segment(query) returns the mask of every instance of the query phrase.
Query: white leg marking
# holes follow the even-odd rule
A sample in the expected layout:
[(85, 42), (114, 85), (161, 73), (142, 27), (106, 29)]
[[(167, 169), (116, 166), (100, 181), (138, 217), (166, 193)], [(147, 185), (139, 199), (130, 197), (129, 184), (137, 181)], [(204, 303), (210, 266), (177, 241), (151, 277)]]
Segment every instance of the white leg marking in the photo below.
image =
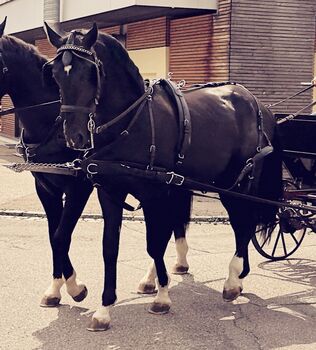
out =
[(75, 297), (79, 295), (83, 290), (85, 286), (84, 285), (81, 281), (76, 278), (76, 273), (74, 270), (73, 273), (71, 277), (70, 277), (65, 281), (68, 294), (73, 297)]
[(174, 240), (175, 241), (177, 257), (177, 263), (178, 265), (187, 267), (189, 266), (187, 260), (186, 255), (187, 257), (188, 247), (187, 242), (185, 237)]
[(57, 278), (59, 279), (53, 279), (50, 286), (47, 289), (44, 293), (45, 298), (46, 297), (53, 298), (57, 298), (61, 299), (61, 295), (60, 290), (62, 287), (64, 283), (64, 280), (61, 278)]
[(164, 287), (160, 286), (159, 282), (157, 281), (158, 288), (158, 292), (155, 298), (154, 299), (154, 303), (166, 305), (170, 306), (171, 304), (171, 300), (168, 293), (168, 287), (170, 283), (170, 278), (168, 275), (168, 284), (165, 286)]
[(231, 261), (229, 265), (229, 276), (227, 280), (225, 281), (224, 288), (226, 290), (231, 290), (240, 287), (242, 290), (242, 281), (243, 280), (238, 277), (241, 273), (243, 270), (243, 258), (235, 256), (234, 256)]
[(152, 261), (148, 268), (146, 273), (144, 277), (141, 280), (139, 284), (138, 291), (139, 293), (143, 293), (146, 292), (146, 286), (153, 286), (153, 288), (154, 290), (156, 285), (155, 283), (157, 274), (155, 266), (154, 261)]
[(103, 324), (109, 324), (111, 320), (110, 315), (110, 307), (112, 306), (100, 306), (93, 315), (92, 318), (92, 319), (96, 319), (99, 322)]
[(97, 309), (97, 311), (93, 314), (92, 319), (90, 325), (87, 329), (90, 331), (104, 331), (108, 329), (110, 325), (111, 318), (110, 317), (110, 311), (109, 313), (110, 306), (102, 306)]

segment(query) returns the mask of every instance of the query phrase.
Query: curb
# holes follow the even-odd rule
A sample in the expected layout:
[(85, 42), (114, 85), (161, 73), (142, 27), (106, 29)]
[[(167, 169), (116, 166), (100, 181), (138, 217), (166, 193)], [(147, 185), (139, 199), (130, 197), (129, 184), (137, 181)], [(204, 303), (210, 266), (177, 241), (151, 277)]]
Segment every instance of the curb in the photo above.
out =
[[(0, 217), (28, 218), (46, 218), (46, 214), (42, 212), (27, 212), (23, 211), (5, 210), (0, 210)], [(229, 218), (225, 216), (194, 216), (190, 218), (190, 222), (197, 223), (212, 223), (229, 224)], [(103, 218), (101, 214), (81, 214), (81, 220), (102, 220)], [(123, 220), (128, 221), (144, 221), (144, 216), (137, 216), (123, 215)]]

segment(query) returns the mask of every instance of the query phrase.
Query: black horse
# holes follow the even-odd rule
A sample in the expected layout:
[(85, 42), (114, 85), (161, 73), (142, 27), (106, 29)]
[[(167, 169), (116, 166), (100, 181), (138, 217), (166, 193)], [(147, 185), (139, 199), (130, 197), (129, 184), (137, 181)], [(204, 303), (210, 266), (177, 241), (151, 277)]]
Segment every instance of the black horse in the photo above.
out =
[[(6, 20), (0, 26), (0, 99), (6, 94), (9, 94), (17, 110), (17, 115), (23, 128), (20, 151), (28, 162), (61, 164), (72, 161), (81, 156), (82, 152), (69, 149), (66, 145), (61, 123), (58, 119), (60, 104), (56, 103), (29, 109), (23, 108), (53, 101), (59, 101), (59, 87), (53, 79), (43, 86), (42, 77), (42, 66), (47, 62), (47, 58), (41, 55), (35, 46), (28, 44), (17, 38), (7, 35), (3, 36)], [(93, 189), (92, 185), (84, 173), (79, 172), (77, 176), (43, 173), (37, 171), (32, 173), (35, 179), (36, 191), (47, 215), (50, 241), (53, 255), (53, 280), (50, 286), (45, 292), (41, 302), (41, 306), (50, 307), (57, 306), (61, 298), (60, 288), (66, 283), (67, 290), (76, 302), (82, 301), (87, 294), (87, 288), (77, 278), (68, 255), (72, 233), (77, 222)], [(181, 194), (182, 205), (173, 228), (176, 241), (177, 260), (172, 273), (179, 274), (186, 273), (189, 268), (186, 257), (188, 249), (185, 237), (186, 227), (190, 218), (191, 202), (191, 194)], [(154, 293), (156, 286), (151, 264), (148, 271), (138, 286), (138, 293)], [(107, 213), (107, 203), (110, 199), (105, 198), (104, 203), (103, 214), (106, 218), (107, 230), (114, 230), (113, 236), (118, 231), (121, 220)]]
[[(171, 303), (168, 293), (168, 278), (163, 257), (170, 237), (174, 210), (174, 197), (188, 177), (199, 183), (213, 184), (220, 188), (230, 188), (235, 191), (260, 196), (269, 199), (278, 199), (281, 193), (281, 158), (277, 151), (271, 153), (274, 142), (275, 121), (273, 115), (243, 86), (236, 84), (210, 84), (193, 88), (183, 94), (168, 80), (159, 80), (145, 84), (137, 68), (122, 45), (111, 36), (99, 33), (95, 24), (90, 31), (75, 30), (63, 38), (46, 25), (49, 40), (58, 50), (51, 67), (45, 67), (45, 75), (49, 76), (51, 71), (61, 90), (62, 103), (61, 114), (64, 121), (64, 131), (68, 146), (74, 149), (92, 149), (92, 155), (82, 162), (82, 167), (98, 185), (114, 198), (116, 203), (121, 203), (127, 193), (132, 193), (143, 205), (147, 231), (147, 251), (154, 260), (159, 282), (158, 292), (150, 311), (157, 313), (168, 312)], [(248, 244), (258, 225), (268, 225), (275, 220), (276, 208), (262, 203), (255, 203), (221, 193), (221, 200), (227, 210), (235, 234), (236, 251), (229, 265), (229, 276), (224, 285), (223, 296), (225, 300), (234, 300), (241, 292), (243, 278), (249, 273)], [(93, 316), (92, 330), (106, 329), (110, 321), (109, 306), (115, 302), (115, 281), (108, 278), (112, 274), (106, 271), (102, 305)], [(119, 233), (113, 237), (112, 232), (105, 236), (104, 255), (106, 268), (115, 270)], [(104, 199), (101, 189), (99, 197), (102, 207)], [(119, 204), (111, 213), (115, 210), (120, 213)]]
[[(71, 161), (78, 157), (80, 152), (67, 148), (63, 135), (62, 124), (55, 120), (59, 114), (60, 102), (23, 111), (24, 107), (59, 100), (59, 90), (57, 85), (53, 84), (49, 87), (43, 87), (41, 69), (43, 65), (47, 60), (34, 46), (26, 43), (19, 39), (12, 36), (3, 35), (6, 19), (0, 26), (0, 99), (8, 93), (15, 107), (22, 109), (17, 114), (23, 128), (23, 133), (21, 137), (20, 151), (28, 162), (45, 163), (62, 163)], [(67, 291), (75, 301), (81, 301), (87, 296), (87, 289), (77, 278), (68, 254), (71, 240), (71, 235), (78, 220), (92, 191), (93, 187), (83, 173), (73, 176), (33, 172), (37, 194), (47, 215), (50, 244), (52, 249), (53, 265), (53, 279), (51, 284), (45, 292), (40, 305), (46, 307), (58, 306), (61, 298), (60, 290), (65, 282)]]

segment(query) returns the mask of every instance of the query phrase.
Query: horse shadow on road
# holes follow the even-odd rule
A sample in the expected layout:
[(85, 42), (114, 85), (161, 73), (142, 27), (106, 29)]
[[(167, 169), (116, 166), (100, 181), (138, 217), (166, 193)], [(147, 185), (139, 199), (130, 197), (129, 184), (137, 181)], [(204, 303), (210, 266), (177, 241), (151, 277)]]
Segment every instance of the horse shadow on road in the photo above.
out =
[(183, 276), (182, 281), (170, 289), (170, 296), (173, 302), (171, 312), (165, 315), (153, 315), (147, 312), (152, 297), (136, 295), (127, 300), (122, 300), (111, 310), (112, 324), (107, 332), (92, 333), (85, 330), (93, 312), (81, 307), (64, 305), (58, 309), (58, 318), (50, 323), (47, 327), (37, 331), (32, 335), (43, 344), (36, 349), (48, 350), (63, 349), (70, 350), (74, 349), (139, 350), (145, 349), (158, 350), (172, 350), (249, 349), (272, 349), (301, 344), (316, 345), (316, 261), (301, 259), (297, 261), (293, 260), (271, 264), (265, 263), (260, 264), (258, 268), (267, 269), (273, 268), (274, 278), (305, 284), (306, 291), (299, 293), (288, 294), (268, 299), (263, 299), (254, 294), (246, 293), (232, 303), (225, 303), (222, 299), (221, 293), (207, 286), (210, 281), (200, 282), (195, 281), (193, 275), (189, 274)]

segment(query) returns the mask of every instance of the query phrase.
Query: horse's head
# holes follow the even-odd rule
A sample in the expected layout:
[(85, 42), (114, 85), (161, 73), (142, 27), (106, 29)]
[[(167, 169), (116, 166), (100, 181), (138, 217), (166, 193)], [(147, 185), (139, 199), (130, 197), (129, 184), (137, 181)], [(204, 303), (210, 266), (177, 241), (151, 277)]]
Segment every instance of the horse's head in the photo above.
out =
[(96, 24), (88, 31), (72, 31), (67, 37), (62, 37), (45, 23), (47, 36), (52, 45), (57, 48), (57, 55), (52, 62), (51, 70), (48, 66), (44, 68), (44, 74), (51, 72), (59, 87), (62, 101), (61, 111), (61, 115), (64, 120), (64, 131), (68, 146), (75, 149), (83, 150), (93, 148), (94, 118), (95, 112), (99, 97), (101, 80), (103, 72), (101, 64), (97, 58), (93, 48), (98, 36), (98, 30)]

